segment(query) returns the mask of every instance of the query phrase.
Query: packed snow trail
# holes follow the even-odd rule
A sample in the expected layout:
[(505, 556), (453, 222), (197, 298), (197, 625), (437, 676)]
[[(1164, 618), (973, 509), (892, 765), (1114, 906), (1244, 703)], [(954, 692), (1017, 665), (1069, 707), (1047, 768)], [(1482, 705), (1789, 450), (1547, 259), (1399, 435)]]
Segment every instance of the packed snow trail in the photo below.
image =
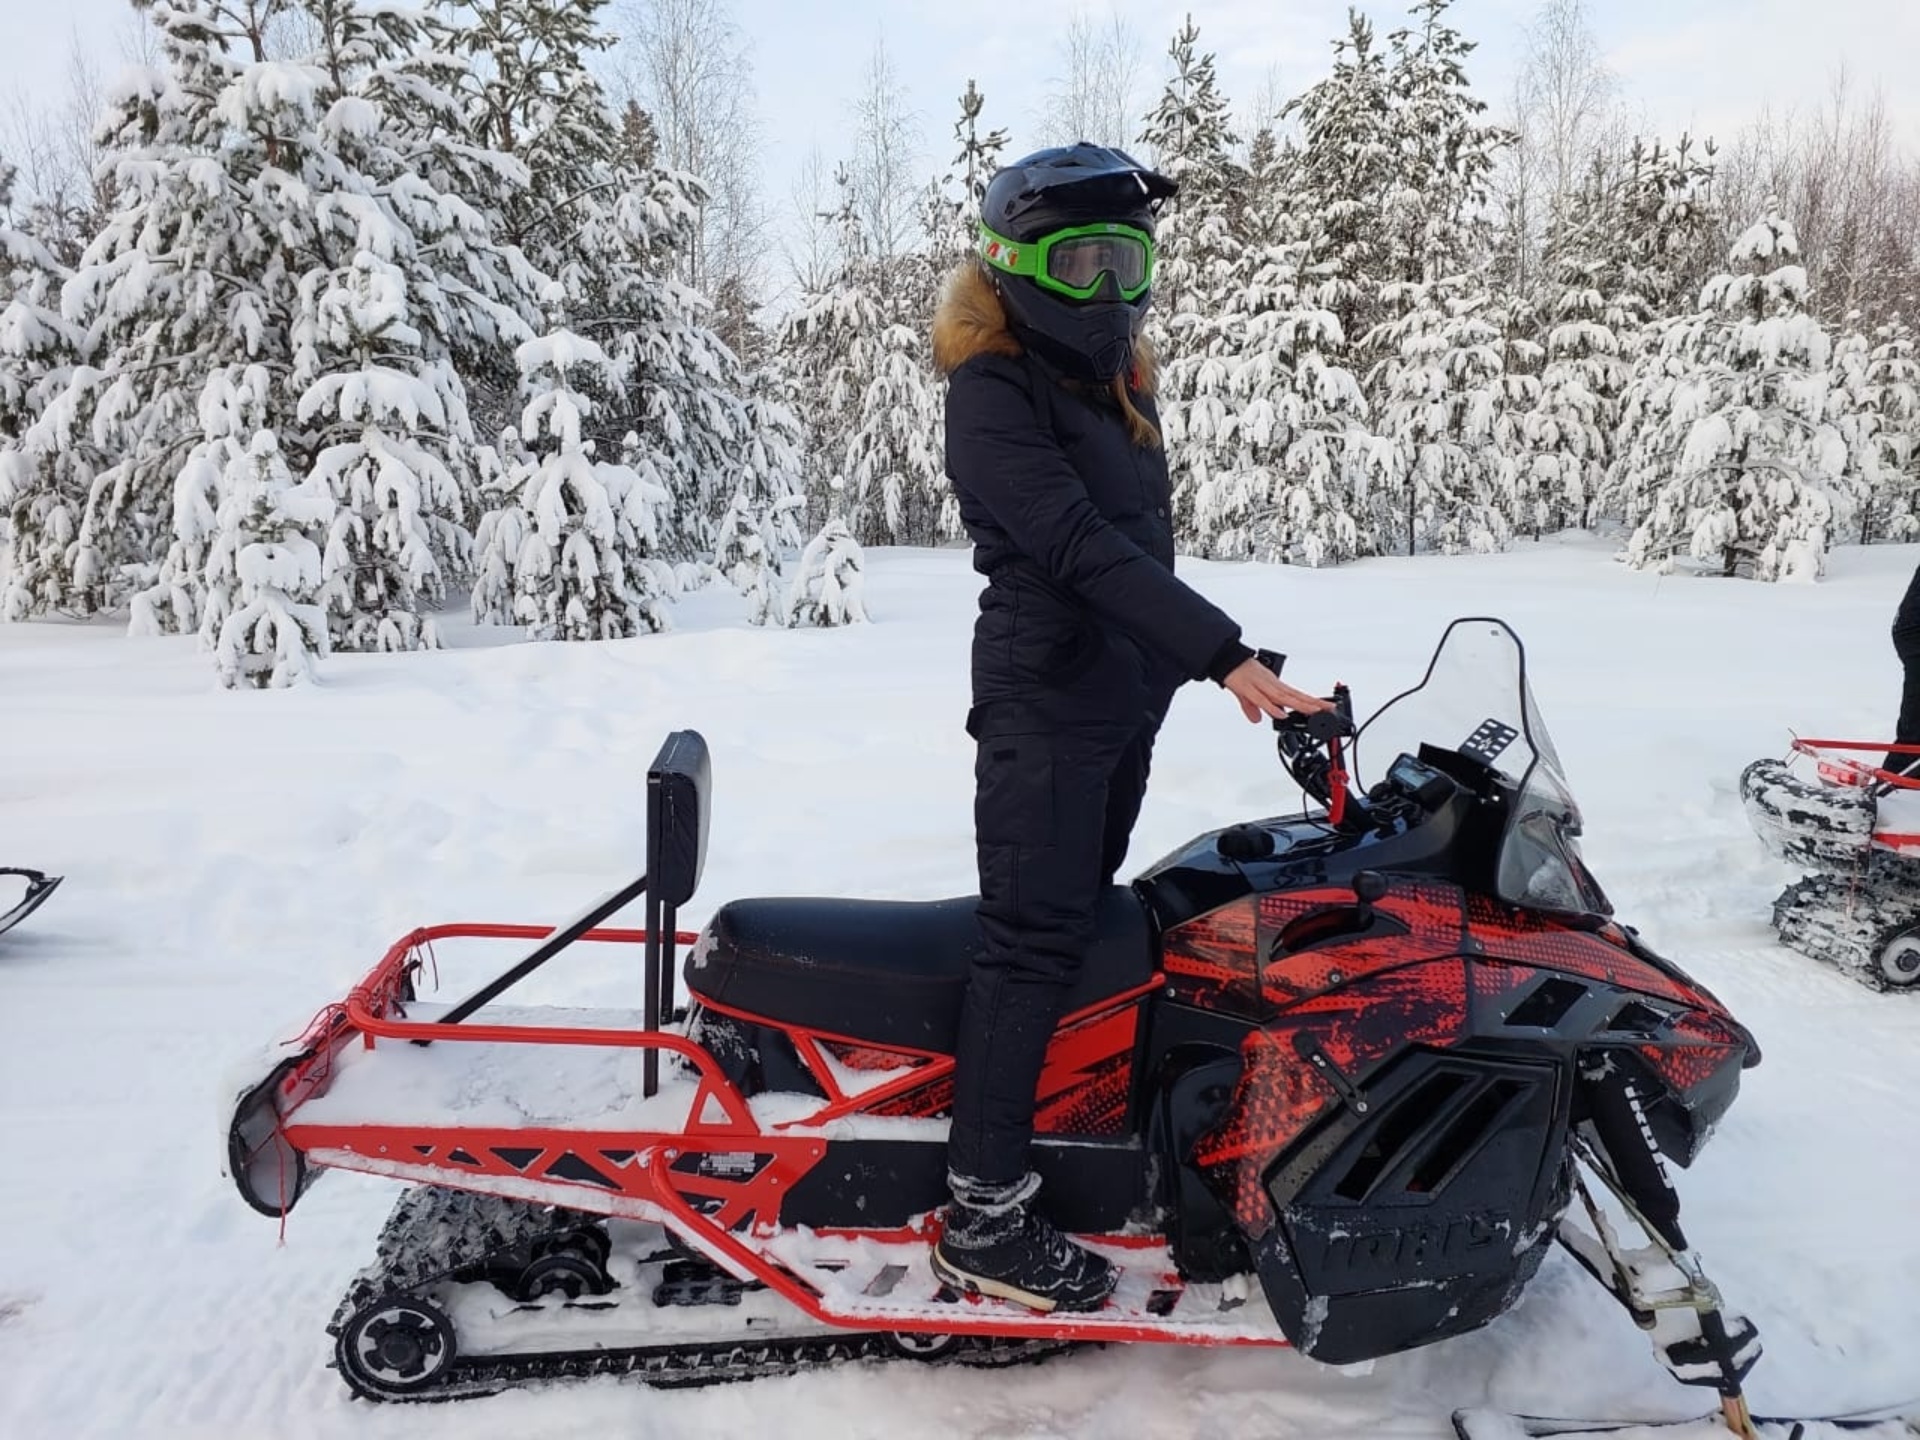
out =
[[(1445, 1437), (1460, 1405), (1565, 1414), (1694, 1415), (1702, 1397), (1667, 1380), (1640, 1334), (1573, 1264), (1556, 1254), (1515, 1311), (1481, 1332), (1345, 1374), (1284, 1355), (1169, 1348), (1093, 1350), (990, 1376), (893, 1363), (700, 1391), (663, 1392), (602, 1380), (449, 1406), (380, 1408), (350, 1401), (328, 1362), (325, 1322), (393, 1204), (395, 1186), (355, 1175), (326, 1175), (279, 1236), (219, 1174), (232, 1073), (344, 991), (410, 926), (442, 919), (553, 921), (640, 870), (645, 766), (670, 728), (699, 728), (714, 752), (713, 840), (689, 929), (730, 896), (793, 893), (928, 899), (972, 890), (971, 745), (962, 728), (975, 577), (961, 552), (870, 552), (869, 625), (816, 633), (750, 629), (739, 597), (717, 586), (676, 606), (673, 633), (599, 645), (516, 645), (445, 615), (446, 652), (329, 658), (314, 688), (224, 693), (191, 639), (125, 639), (117, 624), (1, 626), (0, 831), (12, 856), (67, 878), (59, 896), (0, 946), (0, 1434), (27, 1440), (145, 1437), (672, 1437), (764, 1428), (807, 1437)], [(1734, 789), (1747, 760), (1784, 751), (1788, 728), (1873, 738), (1890, 728), (1900, 679), (1886, 631), (1920, 547), (1838, 550), (1820, 587), (1651, 577), (1624, 571), (1596, 541), (1524, 545), (1504, 557), (1375, 561), (1331, 571), (1189, 564), (1182, 571), (1245, 624), (1250, 641), (1288, 652), (1288, 680), (1320, 691), (1344, 679), (1363, 713), (1417, 680), (1448, 617), (1502, 615), (1527, 643), (1533, 687), (1586, 816), (1585, 851), (1623, 918), (1719, 992), (1756, 1034), (1766, 1056), (1694, 1171), (1678, 1174), (1689, 1232), (1732, 1303), (1756, 1319), (1769, 1347), (1750, 1388), (1756, 1411), (1792, 1413), (1888, 1403), (1920, 1388), (1910, 1341), (1920, 1314), (1920, 1154), (1909, 1142), (1920, 1079), (1920, 997), (1879, 996), (1776, 945), (1766, 914), (1791, 873), (1758, 847)], [(1297, 807), (1266, 731), (1206, 684), (1182, 691), (1164, 734), (1128, 873), (1217, 824)], [(530, 980), (516, 1002), (627, 1007), (638, 1002), (640, 957), (570, 955)], [(446, 961), (442, 999), (480, 978)]]

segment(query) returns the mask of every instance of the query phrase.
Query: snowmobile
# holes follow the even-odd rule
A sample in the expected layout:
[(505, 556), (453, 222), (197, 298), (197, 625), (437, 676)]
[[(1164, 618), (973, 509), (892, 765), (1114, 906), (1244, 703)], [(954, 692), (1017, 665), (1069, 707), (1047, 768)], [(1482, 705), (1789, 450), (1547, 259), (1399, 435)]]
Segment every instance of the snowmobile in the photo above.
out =
[[(1095, 938), (1040, 1079), (1035, 1162), (1051, 1217), (1116, 1263), (1122, 1283), (1101, 1311), (1054, 1315), (943, 1288), (928, 1265), (942, 1209), (954, 1034), (969, 962), (980, 946), (972, 897), (919, 901), (774, 896), (728, 900), (693, 934), (676, 929), (707, 854), (711, 756), (698, 732), (669, 734), (647, 776), (646, 873), (557, 927), (445, 923), (416, 929), (235, 1094), (225, 1168), (249, 1207), (281, 1221), (325, 1169), (360, 1171), (407, 1186), (327, 1326), (344, 1384), (371, 1401), (442, 1400), (560, 1377), (625, 1373), (662, 1386), (745, 1379), (857, 1358), (1002, 1366), (1101, 1342), (1288, 1347), (1335, 1366), (1429, 1345), (1491, 1323), (1512, 1307), (1558, 1243), (1642, 1326), (1677, 1379), (1713, 1389), (1727, 1429), (1754, 1434), (1741, 1387), (1761, 1348), (1752, 1323), (1728, 1310), (1684, 1234), (1667, 1164), (1690, 1165), (1761, 1055), (1754, 1038), (1709, 991), (1620, 922), (1578, 850), (1581, 816), (1529, 690), (1521, 641), (1497, 618), (1448, 625), (1423, 678), (1355, 731), (1351, 693), (1336, 686), (1331, 711), (1274, 722), (1281, 761), (1310, 801), (1299, 813), (1232, 824), (1200, 836), (1103, 896)], [(644, 957), (637, 1007), (583, 1011), (502, 1003), (506, 991), (575, 945)], [(507, 941), (533, 947), (494, 979), (451, 1005), (421, 998), (440, 949)], [(609, 916), (644, 896), (644, 929), (606, 928)], [(1360, 789), (1361, 754), (1381, 757), (1376, 784)], [(681, 1005), (673, 967), (686, 946)]]
[(0, 934), (5, 933), (27, 917), (44, 902), (61, 882), (62, 876), (51, 876), (37, 870), (14, 867), (0, 867), (0, 906), (8, 907), (0, 910)]
[[(1772, 924), (1784, 943), (1878, 991), (1910, 991), (1920, 988), (1920, 778), (1886, 766), (1900, 756), (1920, 756), (1920, 746), (1794, 738), (1787, 757), (1755, 759), (1740, 775), (1739, 788), (1751, 825), (1769, 853), (1809, 873), (1783, 890), (1773, 903)], [(1809, 761), (1812, 777), (1793, 765)]]

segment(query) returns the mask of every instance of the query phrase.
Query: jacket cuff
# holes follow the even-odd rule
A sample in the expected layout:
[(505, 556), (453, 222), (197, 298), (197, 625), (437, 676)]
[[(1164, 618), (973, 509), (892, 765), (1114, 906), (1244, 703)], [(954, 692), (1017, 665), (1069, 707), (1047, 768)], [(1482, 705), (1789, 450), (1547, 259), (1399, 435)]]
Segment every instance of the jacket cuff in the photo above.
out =
[(1247, 660), (1254, 657), (1255, 652), (1236, 636), (1229, 639), (1212, 658), (1205, 670), (1206, 676), (1218, 685), (1224, 686), (1224, 679)]

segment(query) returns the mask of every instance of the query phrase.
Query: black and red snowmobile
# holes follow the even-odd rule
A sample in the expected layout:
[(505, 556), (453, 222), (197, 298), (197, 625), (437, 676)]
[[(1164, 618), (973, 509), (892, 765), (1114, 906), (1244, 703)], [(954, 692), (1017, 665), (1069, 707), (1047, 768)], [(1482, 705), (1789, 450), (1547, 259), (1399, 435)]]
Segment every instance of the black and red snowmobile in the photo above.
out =
[(1775, 898), (1771, 921), (1782, 942), (1875, 990), (1920, 992), (1920, 775), (1907, 769), (1920, 764), (1920, 745), (1794, 738), (1785, 757), (1755, 759), (1740, 775), (1739, 790), (1751, 824), (1767, 851), (1806, 873)]
[[(412, 931), (238, 1098), (228, 1136), (228, 1171), (248, 1205), (281, 1218), (325, 1168), (363, 1171), (408, 1185), (330, 1323), (339, 1374), (359, 1396), (390, 1401), (477, 1395), (548, 1377), (624, 1373), (663, 1385), (742, 1379), (862, 1356), (994, 1366), (1100, 1341), (1291, 1347), (1331, 1364), (1362, 1361), (1473, 1331), (1507, 1312), (1557, 1242), (1622, 1303), (1679, 1380), (1716, 1389), (1729, 1429), (1753, 1434), (1740, 1387), (1760, 1348), (1751, 1325), (1725, 1309), (1684, 1236), (1665, 1162), (1690, 1165), (1760, 1055), (1753, 1038), (1714, 996), (1619, 923), (1579, 853), (1580, 814), (1529, 692), (1521, 643), (1502, 621), (1466, 618), (1449, 625), (1424, 678), (1354, 733), (1345, 689), (1330, 714), (1278, 722), (1280, 756), (1315, 806), (1206, 833), (1103, 898), (1097, 936), (1041, 1078), (1036, 1162), (1050, 1214), (1121, 1268), (1121, 1285), (1102, 1311), (1055, 1316), (943, 1289), (928, 1265), (942, 1205), (952, 1042), (976, 930), (972, 900), (737, 899), (720, 906), (697, 935), (676, 933), (676, 913), (694, 898), (708, 841), (709, 753), (696, 732), (670, 735), (647, 777), (647, 873), (560, 928), (443, 924)], [(508, 1007), (506, 989), (575, 944), (645, 954), (645, 983), (634, 1011)], [(437, 949), (515, 940), (535, 947), (492, 982), (452, 1006), (418, 998)], [(598, 928), (644, 894), (644, 930)], [(675, 948), (687, 944), (684, 1007), (675, 1007)], [(1376, 784), (1356, 790), (1360, 756), (1380, 762)]]
[(0, 933), (4, 933), (25, 919), (47, 899), (63, 878), (32, 869), (15, 867), (0, 867)]

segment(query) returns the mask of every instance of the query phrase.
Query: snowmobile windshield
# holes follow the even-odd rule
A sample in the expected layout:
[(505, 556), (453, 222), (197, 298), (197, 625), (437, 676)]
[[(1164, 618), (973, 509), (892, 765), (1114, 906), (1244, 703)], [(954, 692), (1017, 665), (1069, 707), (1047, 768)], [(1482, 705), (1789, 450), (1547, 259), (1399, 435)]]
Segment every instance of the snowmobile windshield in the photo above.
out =
[(1463, 618), (1449, 624), (1419, 685), (1384, 704), (1361, 728), (1354, 747), (1355, 773), (1364, 784), (1386, 779), (1401, 754), (1418, 757), (1422, 744), (1453, 754), (1488, 772), (1510, 807), (1494, 869), (1498, 898), (1536, 910), (1579, 915), (1609, 915), (1612, 908), (1580, 855), (1581, 814), (1527, 680), (1524, 649), (1517, 635), (1498, 618)]

